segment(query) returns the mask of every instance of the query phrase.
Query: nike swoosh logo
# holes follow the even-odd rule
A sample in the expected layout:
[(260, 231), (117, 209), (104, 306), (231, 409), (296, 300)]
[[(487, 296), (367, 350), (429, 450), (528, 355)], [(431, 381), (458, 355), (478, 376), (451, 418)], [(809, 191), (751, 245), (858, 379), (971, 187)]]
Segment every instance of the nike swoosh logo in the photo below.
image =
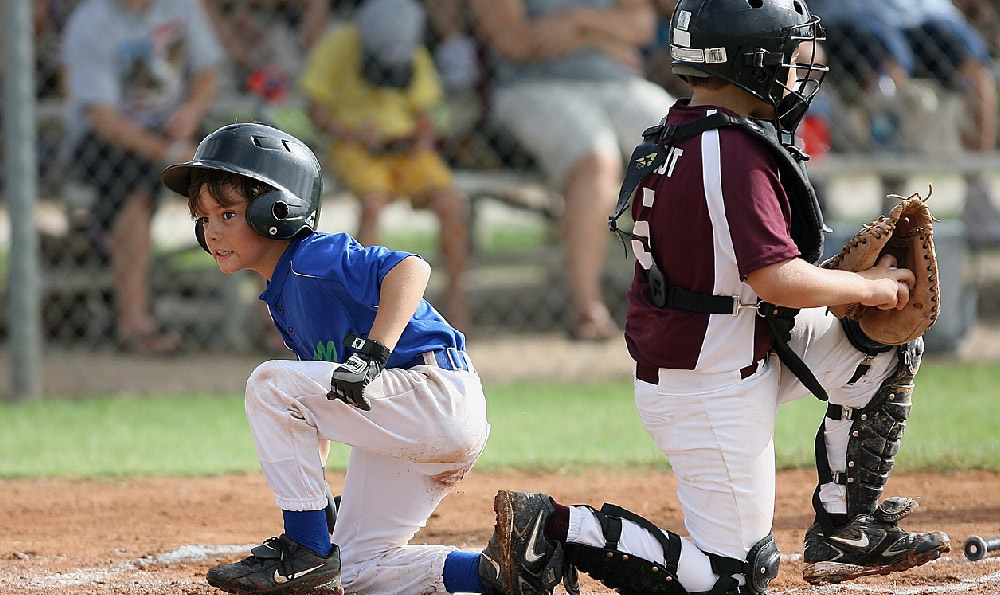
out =
[(864, 548), (868, 546), (870, 542), (868, 535), (866, 533), (862, 533), (861, 537), (857, 539), (850, 539), (834, 536), (832, 536), (828, 539), (859, 548)]
[(273, 578), (276, 583), (281, 584), (301, 577), (323, 567), (323, 562), (313, 567), (305, 569), (301, 571), (292, 573), (290, 576), (281, 575), (278, 569), (275, 569)]
[(884, 551), (882, 552), (882, 556), (887, 558), (901, 554), (914, 547), (917, 544), (909, 543), (907, 542), (906, 538), (901, 538)]
[(535, 524), (528, 542), (524, 556), (525, 560), (529, 563), (535, 562), (541, 559), (542, 555), (537, 554), (535, 551), (535, 547), (538, 535), (540, 532), (541, 513), (535, 518)]

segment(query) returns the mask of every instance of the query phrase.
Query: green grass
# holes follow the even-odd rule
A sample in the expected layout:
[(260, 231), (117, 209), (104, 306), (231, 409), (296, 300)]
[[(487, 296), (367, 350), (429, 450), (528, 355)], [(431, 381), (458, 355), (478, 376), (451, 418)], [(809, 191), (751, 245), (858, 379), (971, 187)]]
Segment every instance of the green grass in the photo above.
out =
[[(240, 395), (50, 400), (0, 405), (0, 478), (51, 476), (115, 477), (141, 475), (194, 476), (258, 469)], [(577, 385), (537, 383), (487, 387), (492, 434), (477, 469), (494, 470), (510, 468), (580, 472), (597, 465), (619, 468), (666, 468), (665, 460), (637, 419), (628, 380)], [(1000, 438), (996, 431), (1000, 407), (994, 388), (1000, 384), (1000, 366), (926, 363), (921, 371), (913, 409), (896, 467), (905, 471), (976, 469), (1000, 470)], [(779, 416), (775, 438), (778, 467), (813, 467), (813, 439), (825, 405), (813, 399), (803, 399), (786, 405)], [(348, 449), (335, 445), (329, 462), (332, 468), (344, 468)]]

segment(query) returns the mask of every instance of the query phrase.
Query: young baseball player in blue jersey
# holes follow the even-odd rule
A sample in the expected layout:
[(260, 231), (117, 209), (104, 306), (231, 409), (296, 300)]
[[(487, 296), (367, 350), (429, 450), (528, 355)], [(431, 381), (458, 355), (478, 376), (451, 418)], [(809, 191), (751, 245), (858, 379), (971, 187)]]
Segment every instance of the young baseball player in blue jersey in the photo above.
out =
[[(265, 541), (240, 562), (215, 566), (206, 574), (209, 584), (230, 593), (291, 593), (326, 584), (372, 595), (487, 591), (479, 577), (480, 555), (445, 546), (407, 545), (435, 509), (480, 456), (489, 432), (482, 384), (465, 350), (465, 338), (423, 299), (431, 267), (417, 255), (357, 243), (350, 235), (317, 232), (322, 182), (320, 166), (313, 152), (294, 137), (262, 124), (242, 123), (222, 127), (202, 140), (192, 161), (171, 165), (161, 174), (165, 186), (187, 198), (199, 244), (211, 254), (224, 274), (253, 269), (268, 280), (261, 298), (288, 346), (299, 359), (263, 362), (248, 378), (245, 406), (260, 464), (284, 517), (284, 533)], [(330, 440), (351, 446), (342, 496), (331, 536), (327, 518), (329, 491), (323, 469)]]

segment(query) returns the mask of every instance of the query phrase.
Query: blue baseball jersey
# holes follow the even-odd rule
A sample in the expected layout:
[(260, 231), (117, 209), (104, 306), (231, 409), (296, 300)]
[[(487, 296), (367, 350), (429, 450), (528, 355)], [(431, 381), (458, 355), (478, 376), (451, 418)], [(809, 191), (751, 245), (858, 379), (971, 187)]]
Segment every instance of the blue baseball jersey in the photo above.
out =
[[(364, 337), (370, 332), (379, 304), (381, 284), (386, 274), (403, 259), (414, 255), (407, 252), (393, 251), (381, 246), (364, 247), (348, 234), (316, 232), (292, 241), (280, 260), (266, 289), (260, 297), (268, 306), (272, 318), (286, 343), (301, 360), (345, 361), (351, 353), (344, 345), (344, 339), (350, 332)], [(449, 348), (465, 349), (465, 336), (452, 326), (425, 300), (421, 300), (395, 347), (386, 367), (410, 367), (422, 353)]]

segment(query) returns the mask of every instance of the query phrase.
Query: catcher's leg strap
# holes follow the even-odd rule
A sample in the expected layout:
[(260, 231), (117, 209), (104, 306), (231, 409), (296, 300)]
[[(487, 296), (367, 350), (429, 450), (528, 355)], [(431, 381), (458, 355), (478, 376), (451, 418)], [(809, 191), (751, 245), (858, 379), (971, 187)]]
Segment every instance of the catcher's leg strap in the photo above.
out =
[(874, 514), (893, 465), (911, 406), (915, 375), (919, 367), (923, 349), (922, 340), (917, 340), (897, 347), (897, 364), (891, 375), (885, 379), (865, 408), (852, 409), (837, 405), (828, 405), (826, 417), (835, 420), (852, 420), (847, 449), (847, 469), (843, 472), (834, 473), (830, 468), (824, 439), (825, 419), (816, 435), (815, 449), (819, 483), (813, 497), (813, 505), (825, 534), (829, 535), (834, 529), (833, 521), (823, 507), (819, 497), (821, 486), (827, 483), (835, 483), (846, 486), (847, 514), (851, 518), (860, 514)]
[[(565, 551), (568, 562), (607, 586), (617, 590), (624, 595), (689, 595), (677, 580), (677, 565), (680, 557), (681, 547), (680, 537), (670, 532), (665, 533), (646, 519), (612, 504), (604, 504), (600, 511), (590, 509), (600, 523), (605, 539), (604, 548), (570, 542), (566, 543)], [(654, 536), (662, 546), (665, 563), (661, 564), (618, 551), (618, 544), (621, 537), (623, 519), (631, 520)]]
[(789, 344), (791, 333), (795, 323), (795, 317), (799, 310), (776, 305), (765, 302), (761, 302), (758, 306), (758, 312), (766, 321), (774, 336), (773, 348), (780, 360), (799, 381), (819, 400), (827, 401), (829, 397), (827, 392), (807, 365)]
[[(727, 595), (764, 593), (767, 583), (776, 576), (780, 557), (771, 535), (755, 545), (746, 561), (707, 553), (714, 572), (720, 577), (711, 590), (704, 593), (690, 593), (677, 581), (677, 568), (682, 548), (680, 537), (674, 533), (662, 530), (643, 517), (615, 505), (605, 504), (600, 510), (590, 509), (601, 525), (606, 540), (603, 548), (568, 541), (565, 549), (568, 562), (605, 585), (625, 595)], [(623, 520), (631, 521), (654, 537), (662, 547), (664, 562), (658, 563), (618, 551), (618, 544), (621, 537)], [(747, 586), (741, 589), (734, 574), (746, 574)]]
[(868, 372), (875, 357), (892, 350), (894, 346), (881, 343), (872, 339), (865, 334), (857, 321), (847, 317), (838, 319), (846, 337), (851, 345), (866, 356), (847, 384), (852, 384), (858, 381)]

